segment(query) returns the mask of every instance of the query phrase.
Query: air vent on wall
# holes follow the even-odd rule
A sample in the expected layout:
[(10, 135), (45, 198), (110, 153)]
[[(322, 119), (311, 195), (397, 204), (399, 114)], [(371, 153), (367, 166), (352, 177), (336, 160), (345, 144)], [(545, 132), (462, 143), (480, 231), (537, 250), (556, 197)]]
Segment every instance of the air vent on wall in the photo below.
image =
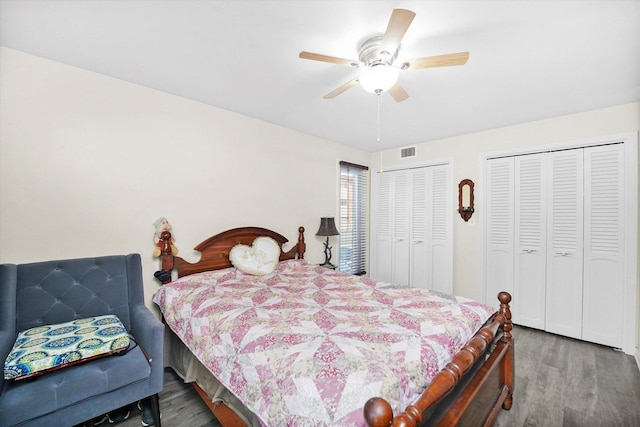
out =
[(414, 147), (410, 147), (401, 149), (401, 158), (413, 157), (416, 155), (415, 152), (415, 145)]

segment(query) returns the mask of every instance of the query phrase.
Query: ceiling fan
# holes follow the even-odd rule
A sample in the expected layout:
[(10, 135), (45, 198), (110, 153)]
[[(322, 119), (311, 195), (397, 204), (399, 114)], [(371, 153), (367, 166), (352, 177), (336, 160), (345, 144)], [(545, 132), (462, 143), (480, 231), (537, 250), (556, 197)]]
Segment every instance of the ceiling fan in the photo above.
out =
[(372, 37), (365, 41), (358, 49), (358, 60), (347, 59), (303, 51), (298, 56), (303, 59), (313, 60), (349, 66), (361, 69), (360, 75), (325, 95), (324, 99), (332, 99), (359, 83), (366, 91), (378, 94), (388, 91), (396, 103), (406, 100), (409, 96), (398, 82), (399, 71), (411, 68), (418, 69), (463, 65), (467, 62), (470, 52), (462, 52), (411, 59), (398, 65), (394, 64), (399, 52), (401, 40), (415, 17), (415, 13), (409, 10), (394, 8), (384, 35)]

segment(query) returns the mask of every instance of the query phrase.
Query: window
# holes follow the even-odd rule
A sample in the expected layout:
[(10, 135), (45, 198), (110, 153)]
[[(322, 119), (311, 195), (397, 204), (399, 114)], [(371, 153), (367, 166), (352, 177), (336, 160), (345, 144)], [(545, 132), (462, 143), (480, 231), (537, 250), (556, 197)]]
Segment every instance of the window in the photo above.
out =
[(339, 245), (339, 270), (351, 274), (362, 275), (366, 273), (366, 228), (367, 222), (366, 217), (368, 202), (368, 167), (340, 161), (340, 215), (339, 230), (340, 234)]

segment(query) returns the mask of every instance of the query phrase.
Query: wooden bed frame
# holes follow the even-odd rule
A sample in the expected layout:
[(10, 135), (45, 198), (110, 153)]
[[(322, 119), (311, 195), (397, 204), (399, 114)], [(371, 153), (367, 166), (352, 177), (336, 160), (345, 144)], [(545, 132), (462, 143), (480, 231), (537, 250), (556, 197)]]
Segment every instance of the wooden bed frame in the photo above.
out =
[[(363, 408), (365, 420), (371, 427), (433, 425), (442, 426), (489, 426), (493, 424), (501, 408), (510, 410), (513, 400), (514, 378), (514, 348), (510, 307), (511, 295), (503, 291), (497, 296), (500, 303), (499, 311), (488, 321), (433, 380), (417, 401), (395, 416), (388, 402), (381, 398), (371, 398)], [(190, 263), (179, 257), (172, 255), (170, 246), (171, 234), (166, 231), (162, 233), (161, 268), (164, 275), (159, 275), (163, 284), (171, 281), (170, 272), (176, 268), (178, 277), (189, 275), (194, 273), (231, 267), (229, 253), (232, 247), (238, 244), (251, 245), (255, 238), (262, 236), (272, 237), (281, 247), (289, 240), (276, 232), (258, 227), (244, 227), (229, 230), (209, 238), (194, 248), (201, 253), (201, 259), (196, 263)], [(224, 427), (238, 427), (246, 425), (233, 411), (220, 402), (213, 402), (195, 381), (194, 388)], [(303, 259), (306, 248), (304, 237), (304, 227), (298, 227), (298, 242), (286, 252), (282, 249), (280, 260)]]

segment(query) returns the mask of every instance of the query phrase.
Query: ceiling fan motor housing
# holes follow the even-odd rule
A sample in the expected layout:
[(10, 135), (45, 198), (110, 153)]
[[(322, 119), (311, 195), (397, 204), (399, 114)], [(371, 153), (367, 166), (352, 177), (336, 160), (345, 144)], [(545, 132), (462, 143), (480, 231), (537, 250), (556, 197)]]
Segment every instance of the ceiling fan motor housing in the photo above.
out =
[(397, 57), (400, 47), (399, 47), (393, 52), (385, 52), (380, 49), (383, 37), (382, 34), (368, 39), (361, 46), (358, 51), (360, 62), (369, 67), (382, 64), (385, 65), (391, 65)]

